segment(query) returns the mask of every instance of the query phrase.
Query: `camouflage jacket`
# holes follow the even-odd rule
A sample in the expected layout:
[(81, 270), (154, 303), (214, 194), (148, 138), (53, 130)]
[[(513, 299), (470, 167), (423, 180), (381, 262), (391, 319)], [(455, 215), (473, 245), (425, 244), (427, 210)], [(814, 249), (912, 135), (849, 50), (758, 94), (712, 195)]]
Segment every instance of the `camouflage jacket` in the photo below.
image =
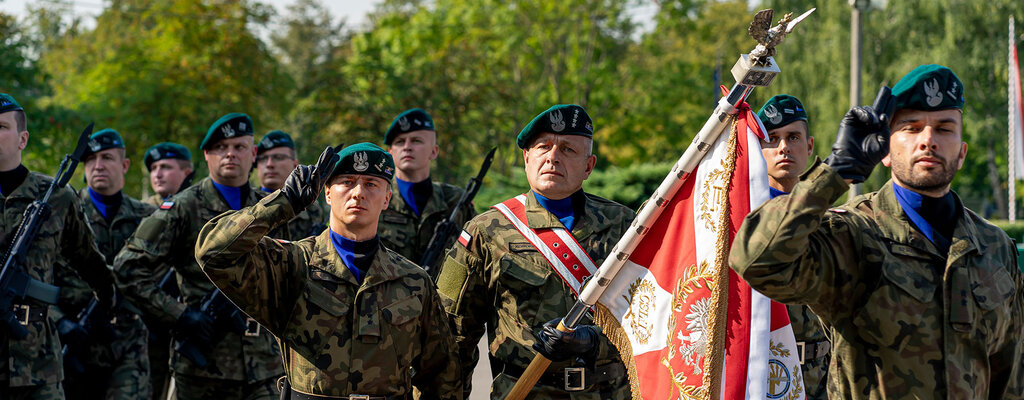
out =
[[(29, 276), (45, 283), (54, 284), (55, 265), (61, 258), (78, 261), (78, 274), (91, 286), (109, 292), (114, 279), (94, 241), (93, 236), (78, 204), (76, 195), (68, 187), (54, 190), (49, 200), (52, 207), (51, 215), (41, 226), (27, 254), (24, 267)], [(20, 302), (33, 308), (48, 307), (49, 318), (27, 324), (28, 336), (19, 340), (12, 339), (5, 333), (0, 333), (4, 344), (0, 348), (0, 381), (8, 381), (11, 387), (27, 386), (58, 383), (64, 378), (60, 358), (61, 347), (55, 328), (56, 308), (30, 298)], [(43, 196), (53, 178), (41, 174), (30, 172), (23, 183), (6, 197), (0, 194), (0, 213), (3, 219), (0, 229), (0, 242), (8, 246), (22, 221), (23, 213), (31, 202)]]
[[(438, 279), (438, 288), (453, 325), (463, 364), (463, 372), (468, 391), (473, 368), (479, 357), (477, 345), (486, 328), (492, 365), (501, 368), (503, 363), (520, 370), (525, 369), (537, 353), (532, 349), (535, 339), (533, 333), (549, 320), (564, 317), (578, 299), (546, 260), (499, 211), (492, 209), (473, 218), (463, 229), (470, 235), (468, 245), (456, 244), (449, 250)], [(585, 211), (577, 220), (571, 233), (596, 264), (600, 265), (628, 227), (634, 215), (626, 206), (586, 193)], [(527, 222), (531, 228), (565, 228), (559, 219), (541, 206), (533, 195), (527, 194), (526, 210)], [(596, 365), (621, 362), (618, 352), (605, 336), (601, 334)], [(503, 398), (517, 377), (499, 373), (496, 369), (491, 393), (493, 398)], [(531, 393), (539, 398), (565, 398), (566, 392), (538, 384)], [(613, 398), (629, 398), (629, 383), (622, 378), (622, 386), (611, 388)], [(573, 393), (573, 398), (601, 398), (594, 391), (609, 389), (606, 381), (604, 387), (587, 387), (588, 393)], [(552, 363), (547, 372), (556, 372), (573, 365), (571, 361)], [(588, 317), (581, 324), (594, 324)]]
[(325, 230), (329, 219), (329, 213), (319, 201), (315, 201), (288, 222), (288, 226), (289, 238), (296, 241), (311, 236), (317, 236)]
[[(432, 194), (419, 216), (408, 206), (399, 192), (397, 185), (393, 180), (391, 184), (393, 194), (387, 209), (383, 210), (379, 218), (378, 230), (384, 245), (417, 264), (419, 263), (434, 233), (436, 225), (449, 216), (464, 192), (462, 188), (439, 182), (432, 182)], [(455, 222), (457, 227), (461, 227), (476, 214), (472, 207), (468, 207), (461, 210)], [(447, 240), (442, 249), (448, 249), (457, 237), (453, 236)], [(439, 257), (438, 261), (439, 265), (443, 257)]]
[(385, 247), (378, 251), (361, 285), (345, 266), (334, 248), (328, 232), (296, 242), (277, 241), (263, 236), (295, 214), (284, 195), (276, 192), (254, 206), (216, 217), (202, 229), (195, 251), (204, 270), (232, 301), (278, 337), (285, 351), (286, 369), (292, 387), (300, 392), (336, 396), (363, 394), (401, 398), (410, 397), (414, 386), (423, 394), (423, 399), (462, 399), (462, 389), (454, 339), (432, 282), (424, 271)]
[[(232, 210), (208, 177), (178, 194), (170, 200), (174, 204), (166, 204), (144, 220), (115, 259), (115, 273), (125, 296), (136, 306), (162, 325), (163, 330), (171, 330), (187, 305), (199, 305), (203, 297), (214, 290), (214, 286), (198, 266), (194, 254), (196, 240), (203, 225), (221, 213)], [(179, 354), (173, 353), (171, 363), (175, 373), (211, 378), (253, 382), (283, 375), (279, 351), (273, 337), (264, 330), (252, 338), (229, 331), (223, 339), (215, 343), (206, 368), (201, 368)], [(176, 271), (179, 287), (183, 298), (180, 302), (158, 288), (159, 281), (171, 267)], [(251, 188), (244, 205), (254, 205), (265, 193)]]
[(141, 200), (143, 203), (151, 205), (155, 207), (159, 207), (163, 203), (163, 199), (160, 195), (155, 193)]
[[(79, 191), (78, 200), (85, 217), (93, 232), (96, 243), (108, 266), (112, 264), (115, 257), (128, 239), (138, 226), (142, 219), (151, 214), (156, 208), (123, 194), (122, 203), (114, 219), (109, 223), (95, 207), (89, 197), (88, 188)], [(60, 303), (61, 310), (66, 314), (74, 315), (84, 308), (92, 297), (92, 293), (87, 284), (74, 272), (76, 267), (74, 260), (68, 260), (57, 264), (56, 281), (62, 287)]]
[(1006, 234), (965, 208), (956, 226), (948, 255), (941, 255), (925, 236), (915, 229), (896, 200), (890, 181), (879, 191), (856, 197), (841, 207), (829, 208), (849, 188), (842, 178), (819, 160), (804, 174), (792, 193), (769, 201), (747, 216), (735, 239), (730, 256), (731, 267), (760, 292), (781, 302), (807, 304), (830, 328), (834, 349), (829, 372), (829, 395), (833, 398), (1021, 399), (1024, 394), (1024, 340), (1024, 278), (1016, 265), (1016, 250)]
[[(819, 318), (812, 312), (808, 306), (799, 304), (786, 305), (796, 341), (805, 343), (807, 347), (815, 343), (827, 340)], [(806, 396), (807, 400), (827, 399), (827, 374), (829, 355), (816, 358), (807, 358), (801, 365)]]

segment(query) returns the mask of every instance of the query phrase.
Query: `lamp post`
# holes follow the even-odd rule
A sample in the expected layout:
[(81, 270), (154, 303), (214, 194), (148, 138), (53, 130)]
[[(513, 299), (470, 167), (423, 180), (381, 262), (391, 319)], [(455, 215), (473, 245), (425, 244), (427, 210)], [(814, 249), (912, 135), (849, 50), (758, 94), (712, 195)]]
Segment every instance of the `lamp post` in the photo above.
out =
[[(850, 108), (861, 105), (861, 29), (862, 27), (861, 14), (867, 12), (871, 4), (871, 0), (849, 0), (849, 4), (852, 6), (851, 25), (851, 51), (850, 74)], [(862, 184), (859, 183), (852, 186), (850, 193), (851, 198), (858, 195), (862, 192)]]

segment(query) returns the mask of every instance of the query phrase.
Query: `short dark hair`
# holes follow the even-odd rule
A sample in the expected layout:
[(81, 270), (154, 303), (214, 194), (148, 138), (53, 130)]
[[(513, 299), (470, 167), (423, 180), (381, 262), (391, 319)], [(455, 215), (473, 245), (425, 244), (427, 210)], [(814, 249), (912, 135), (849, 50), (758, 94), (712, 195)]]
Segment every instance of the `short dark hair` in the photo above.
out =
[(26, 116), (23, 110), (17, 110), (13, 112), (15, 113), (15, 117), (16, 125), (18, 132), (23, 132), (27, 130), (27, 121)]

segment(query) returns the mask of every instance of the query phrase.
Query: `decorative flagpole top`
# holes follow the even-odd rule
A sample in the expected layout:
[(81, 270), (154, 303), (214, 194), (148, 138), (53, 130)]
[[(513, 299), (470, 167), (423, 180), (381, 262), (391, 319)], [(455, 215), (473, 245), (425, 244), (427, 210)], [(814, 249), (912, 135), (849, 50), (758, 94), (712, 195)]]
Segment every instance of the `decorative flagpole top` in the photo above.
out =
[(752, 21), (748, 30), (749, 35), (759, 43), (757, 47), (750, 53), (753, 63), (760, 65), (766, 65), (770, 62), (768, 58), (774, 56), (775, 52), (775, 47), (785, 39), (786, 35), (792, 32), (796, 25), (817, 9), (813, 8), (794, 19), (792, 17), (792, 13), (788, 13), (779, 21), (778, 25), (771, 27), (771, 22), (774, 12), (772, 9), (763, 10), (757, 13)]

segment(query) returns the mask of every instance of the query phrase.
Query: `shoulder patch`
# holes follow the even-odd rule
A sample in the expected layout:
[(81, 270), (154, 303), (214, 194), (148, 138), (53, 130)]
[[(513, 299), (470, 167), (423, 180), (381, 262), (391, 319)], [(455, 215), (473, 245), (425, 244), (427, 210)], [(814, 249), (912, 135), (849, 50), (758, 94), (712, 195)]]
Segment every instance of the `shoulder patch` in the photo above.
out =
[(472, 238), (472, 237), (467, 231), (463, 230), (460, 235), (458, 239), (458, 242), (464, 247), (468, 248), (469, 243)]
[(162, 202), (159, 208), (162, 210), (168, 210), (172, 208), (175, 203), (169, 200), (167, 201)]

